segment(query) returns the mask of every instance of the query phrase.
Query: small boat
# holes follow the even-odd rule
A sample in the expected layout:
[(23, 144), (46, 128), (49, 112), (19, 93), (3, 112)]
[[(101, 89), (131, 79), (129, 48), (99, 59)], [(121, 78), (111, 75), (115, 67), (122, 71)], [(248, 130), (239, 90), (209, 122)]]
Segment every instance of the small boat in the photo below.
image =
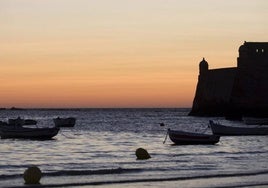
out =
[(25, 120), (19, 117), (15, 119), (8, 119), (8, 124), (10, 125), (19, 126), (23, 126), (25, 124)]
[(24, 125), (36, 125), (37, 123), (37, 121), (32, 119), (25, 119), (25, 121)]
[(210, 126), (213, 133), (213, 134), (218, 135), (224, 135), (228, 136), (231, 135), (235, 136), (250, 135), (268, 135), (268, 127), (263, 126), (245, 127), (237, 127), (223, 125), (219, 123), (216, 123), (211, 120), (210, 119), (209, 124)]
[(245, 124), (250, 125), (268, 125), (268, 118), (259, 118), (247, 117), (243, 117), (243, 120)]
[(53, 119), (55, 126), (60, 127), (74, 127), (75, 123), (76, 123), (76, 119), (74, 117), (64, 118), (56, 117), (58, 118), (55, 118)]
[(20, 124), (20, 126), (27, 125), (36, 125), (37, 123), (37, 121), (32, 119), (23, 119), (19, 117), (18, 118), (12, 119), (8, 119), (8, 124), (11, 125), (15, 125), (19, 126)]
[(1, 139), (12, 138), (34, 139), (39, 140), (45, 140), (50, 139), (58, 134), (58, 133), (60, 129), (59, 127), (54, 127), (38, 128), (34, 128), (19, 126), (11, 125), (3, 123), (1, 123), (0, 126), (0, 135)]
[(187, 144), (214, 144), (219, 142), (220, 138), (220, 136), (216, 135), (205, 134), (201, 133), (186, 132), (184, 131), (172, 130), (168, 129), (168, 133), (171, 141), (175, 143), (176, 144), (184, 145)]
[(0, 121), (0, 125), (8, 125), (8, 123), (3, 121)]

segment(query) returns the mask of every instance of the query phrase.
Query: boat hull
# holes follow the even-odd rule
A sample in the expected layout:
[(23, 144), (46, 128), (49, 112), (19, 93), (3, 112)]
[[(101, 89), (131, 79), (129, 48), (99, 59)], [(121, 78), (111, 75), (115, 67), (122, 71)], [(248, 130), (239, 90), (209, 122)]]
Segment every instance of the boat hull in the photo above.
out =
[(213, 134), (227, 136), (235, 136), (252, 135), (268, 135), (268, 127), (260, 127), (262, 126), (254, 127), (235, 127), (227, 126), (212, 122), (211, 120), (210, 122), (210, 126), (213, 133)]
[(75, 123), (76, 123), (76, 119), (71, 117), (69, 118), (57, 118), (53, 119), (55, 126), (60, 127), (74, 127)]
[(48, 128), (34, 128), (22, 127), (7, 125), (1, 125), (0, 128), (0, 133), (1, 139), (14, 138), (31, 139), (42, 140), (51, 139), (58, 134), (59, 130), (59, 128), (58, 127)]
[(216, 135), (212, 135), (196, 133), (193, 133), (181, 131), (168, 130), (169, 137), (171, 141), (178, 145), (185, 145), (192, 144), (190, 145), (200, 144), (215, 144), (219, 142), (220, 138), (220, 136)]
[(243, 120), (245, 123), (245, 124), (250, 125), (268, 125), (268, 118), (256, 118), (244, 117)]

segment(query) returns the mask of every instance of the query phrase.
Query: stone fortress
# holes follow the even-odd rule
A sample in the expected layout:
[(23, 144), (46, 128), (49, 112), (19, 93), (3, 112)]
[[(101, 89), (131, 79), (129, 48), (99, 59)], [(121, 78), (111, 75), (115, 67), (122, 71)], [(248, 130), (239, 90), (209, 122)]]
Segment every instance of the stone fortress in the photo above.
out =
[(204, 58), (199, 65), (199, 73), (195, 96), (193, 103), (192, 109), (189, 115), (198, 116), (235, 116), (239, 117), (246, 116), (268, 117), (268, 42), (243, 42), (245, 43), (239, 47), (239, 56), (237, 59), (237, 67), (214, 69), (209, 69), (208, 63)]

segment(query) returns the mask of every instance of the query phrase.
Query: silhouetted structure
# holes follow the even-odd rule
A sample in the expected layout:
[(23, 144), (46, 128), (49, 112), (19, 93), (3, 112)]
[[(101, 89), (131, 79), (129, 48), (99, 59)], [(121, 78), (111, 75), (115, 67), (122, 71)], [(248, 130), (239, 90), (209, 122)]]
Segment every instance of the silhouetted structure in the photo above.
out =
[(195, 97), (193, 103), (192, 109), (189, 115), (202, 116), (228, 116), (232, 117), (241, 116), (263, 116), (268, 117), (268, 42), (245, 42), (239, 49), (239, 56), (237, 59), (237, 67), (225, 68), (209, 70), (209, 66), (205, 59), (202, 60), (199, 65), (199, 74)]

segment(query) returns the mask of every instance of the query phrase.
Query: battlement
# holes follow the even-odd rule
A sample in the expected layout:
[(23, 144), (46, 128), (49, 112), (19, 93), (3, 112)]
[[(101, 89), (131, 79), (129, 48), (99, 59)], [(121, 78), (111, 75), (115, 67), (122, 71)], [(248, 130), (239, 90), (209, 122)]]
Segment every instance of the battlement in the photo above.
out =
[(264, 57), (268, 55), (268, 42), (247, 42), (245, 41), (243, 45), (240, 46), (239, 51), (239, 57), (255, 57), (257, 56)]
[(237, 67), (240, 68), (249, 67), (247, 68), (264, 67), (268, 67), (268, 42), (244, 42), (244, 44), (240, 46), (239, 51), (239, 56), (237, 59)]

